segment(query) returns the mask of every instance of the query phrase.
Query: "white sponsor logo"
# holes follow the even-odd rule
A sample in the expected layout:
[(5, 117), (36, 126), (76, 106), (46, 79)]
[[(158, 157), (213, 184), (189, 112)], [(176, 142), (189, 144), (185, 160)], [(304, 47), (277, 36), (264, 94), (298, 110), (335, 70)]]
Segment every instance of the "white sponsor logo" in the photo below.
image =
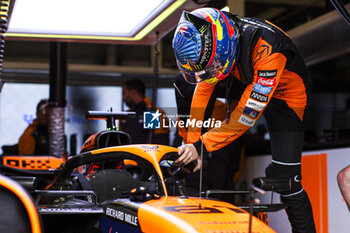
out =
[(263, 77), (267, 78), (276, 77), (277, 73), (277, 70), (258, 70), (258, 75), (259, 77)]
[(266, 105), (265, 103), (261, 103), (257, 101), (249, 99), (248, 100), (246, 106), (258, 111), (262, 111)]
[(258, 77), (257, 82), (257, 83), (262, 85), (265, 86), (275, 86), (276, 83), (276, 79), (272, 78), (274, 79), (269, 79)]
[(255, 120), (249, 118), (243, 115), (241, 115), (238, 121), (239, 122), (242, 124), (249, 126), (253, 126), (255, 122)]
[(132, 225), (137, 226), (138, 224), (138, 217), (127, 213), (125, 213), (122, 211), (112, 209), (107, 207), (106, 210), (106, 215), (117, 219), (128, 223)]
[(207, 35), (205, 35), (205, 39), (204, 50), (201, 60), (200, 59), (200, 64), (203, 64), (208, 58), (207, 52), (208, 53), (210, 49), (209, 45), (210, 47), (210, 40), (209, 40)]
[(163, 121), (163, 128), (178, 127), (182, 127), (180, 128), (187, 127), (185, 128), (191, 127), (195, 127), (199, 128), (203, 127), (206, 128), (221, 127), (221, 121), (214, 118), (210, 118), (206, 120), (205, 121), (193, 119), (188, 119), (185, 121), (181, 120), (177, 121), (172, 121), (166, 122), (164, 118)]

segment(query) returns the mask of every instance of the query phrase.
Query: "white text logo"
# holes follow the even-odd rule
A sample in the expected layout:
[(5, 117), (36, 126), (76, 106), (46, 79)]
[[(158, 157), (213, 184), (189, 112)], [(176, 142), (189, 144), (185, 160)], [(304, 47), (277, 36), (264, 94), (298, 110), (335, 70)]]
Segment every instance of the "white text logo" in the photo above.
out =
[(258, 111), (262, 111), (266, 105), (265, 103), (261, 103), (257, 101), (249, 99), (248, 100), (246, 106)]

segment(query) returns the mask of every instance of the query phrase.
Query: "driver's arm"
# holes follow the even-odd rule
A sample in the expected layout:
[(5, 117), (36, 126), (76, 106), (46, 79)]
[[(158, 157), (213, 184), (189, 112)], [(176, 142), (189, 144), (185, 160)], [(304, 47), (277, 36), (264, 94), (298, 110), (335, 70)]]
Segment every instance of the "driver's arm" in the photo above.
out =
[[(239, 137), (254, 125), (262, 114), (272, 97), (282, 75), (286, 64), (286, 57), (281, 53), (274, 53), (266, 57), (257, 61), (254, 66), (254, 73), (253, 82), (246, 87), (237, 106), (230, 115), (230, 118), (228, 123), (224, 121), (221, 123), (221, 127), (217, 127), (212, 129), (200, 137), (200, 141), (196, 141), (197, 149), (201, 142), (209, 152), (217, 150), (229, 144)], [(273, 80), (272, 85), (264, 85), (257, 83), (261, 80), (266, 78), (260, 76), (263, 72), (267, 72), (272, 71), (273, 75), (267, 79)], [(266, 101), (259, 101), (253, 97), (257, 94), (262, 95), (267, 97)]]
[[(278, 84), (286, 64), (286, 57), (280, 53), (274, 53), (255, 63), (254, 70), (254, 75), (253, 82), (247, 86), (241, 97), (237, 107), (235, 109), (230, 115), (229, 123), (223, 120), (220, 127), (213, 128), (201, 136), (200, 139), (192, 144), (185, 144), (182, 149), (180, 148), (179, 154), (181, 155), (176, 162), (186, 164), (198, 158), (202, 148), (210, 152), (220, 149), (229, 144), (246, 132), (250, 128), (254, 125), (265, 109), (269, 102)], [(276, 77), (270, 77), (274, 79), (274, 85), (265, 89), (263, 85), (265, 93), (260, 93), (267, 96), (266, 102), (260, 102), (252, 98), (253, 93), (257, 92), (257, 87), (260, 87), (257, 82), (261, 77), (258, 77), (259, 71), (270, 71), (272, 70), (276, 70)], [(254, 115), (248, 117), (249, 112)]]
[(214, 90), (217, 84), (210, 84), (205, 82), (197, 83), (193, 96), (191, 104), (190, 119), (189, 118), (190, 123), (188, 128), (187, 137), (187, 143), (193, 143), (197, 141), (200, 137), (202, 135), (203, 129), (196, 124), (197, 121), (203, 121), (211, 117), (215, 103), (216, 95), (215, 97)]

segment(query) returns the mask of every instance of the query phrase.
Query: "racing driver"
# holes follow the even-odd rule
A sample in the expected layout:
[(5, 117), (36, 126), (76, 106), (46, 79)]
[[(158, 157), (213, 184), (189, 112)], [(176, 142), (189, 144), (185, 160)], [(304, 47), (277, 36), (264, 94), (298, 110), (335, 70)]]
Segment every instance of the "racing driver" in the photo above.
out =
[[(243, 85), (238, 104), (233, 110), (228, 107), (226, 120), (222, 121), (221, 125), (208, 130), (198, 130), (201, 124), (190, 125), (186, 128), (179, 129), (184, 140), (184, 144), (179, 149), (179, 158), (175, 161), (180, 165), (185, 165), (197, 159), (198, 164), (194, 170), (199, 170), (202, 164), (200, 157), (201, 152), (212, 152), (224, 147), (231, 143), (253, 126), (263, 113), (270, 134), (272, 161), (265, 170), (267, 177), (284, 178), (290, 178), (292, 188), (280, 191), (281, 199), (287, 206), (286, 211), (294, 233), (311, 233), (316, 232), (310, 200), (301, 183), (301, 158), (304, 136), (303, 120), (308, 100), (308, 95), (311, 85), (311, 79), (304, 62), (296, 47), (286, 33), (271, 23), (262, 19), (241, 17), (212, 8), (200, 8), (190, 13), (184, 11), (177, 26), (173, 40), (173, 47), (178, 67), (182, 74), (175, 82), (175, 90), (178, 96), (189, 97), (191, 103), (188, 112), (179, 110), (184, 108), (185, 101), (177, 101), (179, 114), (189, 114), (191, 119), (204, 120), (211, 115), (215, 98), (225, 96), (228, 101), (237, 80)], [(187, 90), (193, 90), (193, 94), (188, 95)], [(195, 88), (187, 88), (186, 85), (195, 86)]]

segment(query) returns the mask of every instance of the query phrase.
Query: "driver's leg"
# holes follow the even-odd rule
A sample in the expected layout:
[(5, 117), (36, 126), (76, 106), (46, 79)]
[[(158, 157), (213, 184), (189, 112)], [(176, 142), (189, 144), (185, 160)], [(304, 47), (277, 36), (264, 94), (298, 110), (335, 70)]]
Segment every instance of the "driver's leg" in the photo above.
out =
[(307, 194), (303, 188), (301, 182), (301, 156), (303, 136), (303, 132), (270, 132), (271, 142), (272, 162), (266, 169), (266, 177), (286, 178), (290, 178), (292, 182), (291, 190), (280, 192), (281, 196), (281, 201), (287, 205), (286, 211), (290, 222), (292, 226), (292, 233), (311, 233), (316, 232), (311, 204)]
[(303, 188), (301, 182), (301, 160), (304, 138), (304, 123), (295, 112), (287, 103), (280, 99), (272, 98), (264, 112), (264, 116), (269, 130), (270, 136), (272, 158), (272, 162), (266, 169), (266, 174), (268, 177), (285, 178), (291, 178), (292, 184), (292, 189), (281, 193), (281, 200), (287, 204), (286, 211), (291, 224), (293, 233), (316, 233), (311, 204), (307, 194)]

